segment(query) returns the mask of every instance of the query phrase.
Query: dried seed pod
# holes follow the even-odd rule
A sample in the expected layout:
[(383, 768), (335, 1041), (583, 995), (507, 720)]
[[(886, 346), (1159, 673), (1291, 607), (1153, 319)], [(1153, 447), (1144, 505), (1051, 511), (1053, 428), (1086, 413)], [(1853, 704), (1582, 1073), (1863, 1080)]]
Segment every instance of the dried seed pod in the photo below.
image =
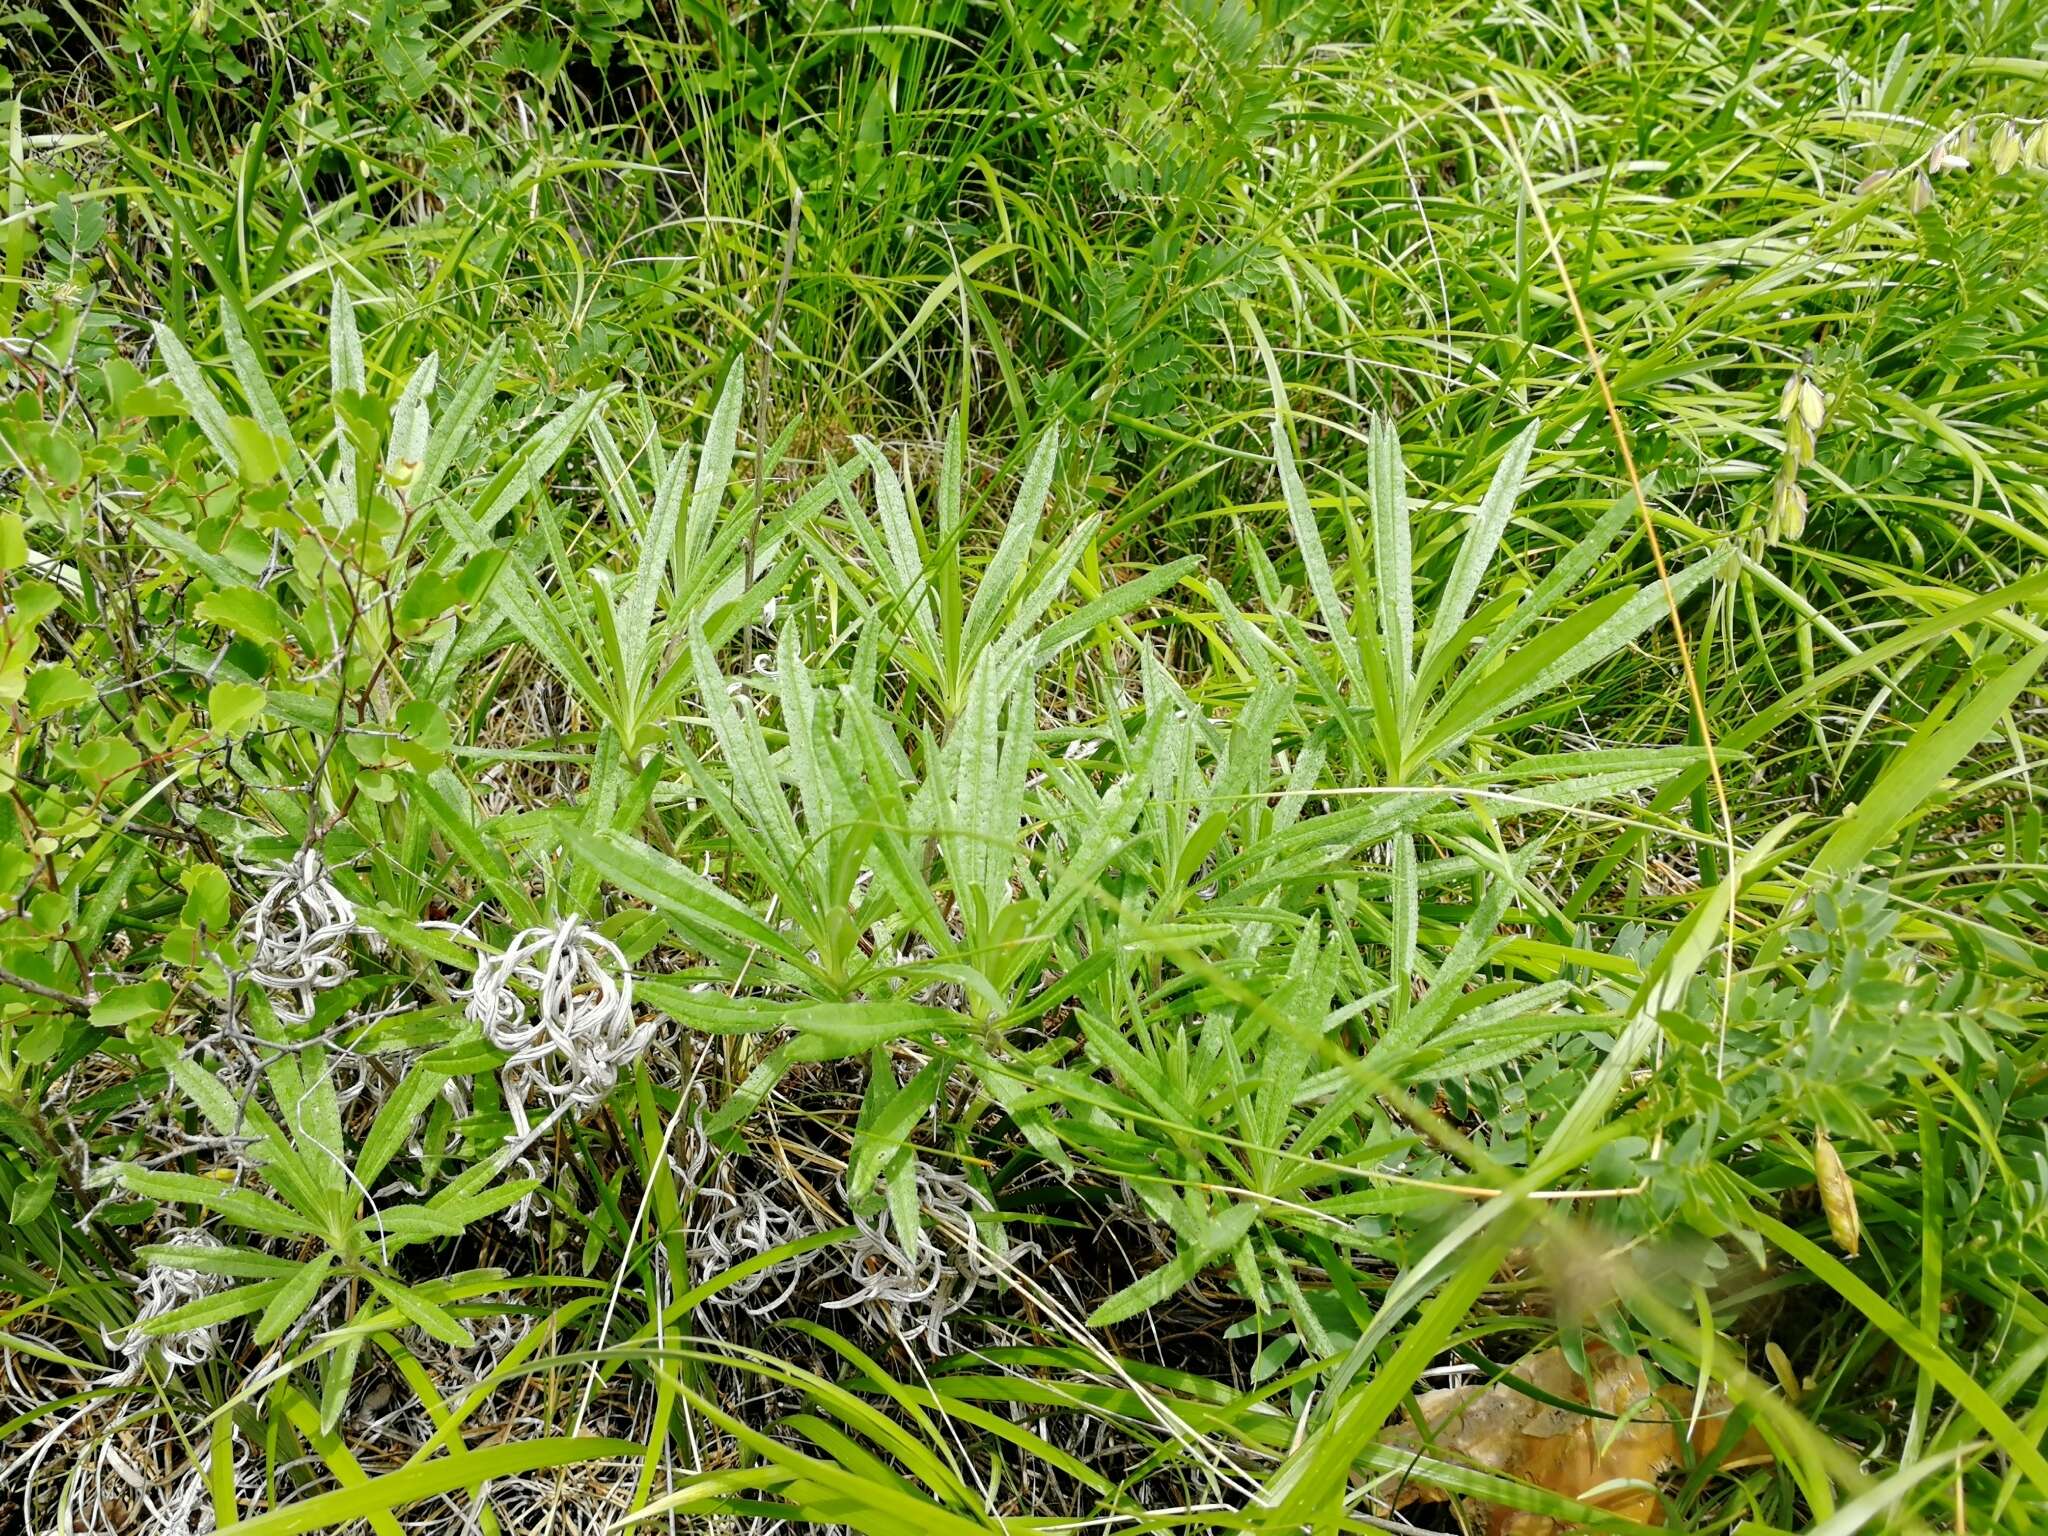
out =
[(1817, 1184), (1832, 1236), (1838, 1245), (1853, 1258), (1860, 1251), (1860, 1220), (1852, 1182), (1840, 1157), (1824, 1129), (1816, 1129), (1814, 1146), (1814, 1160)]

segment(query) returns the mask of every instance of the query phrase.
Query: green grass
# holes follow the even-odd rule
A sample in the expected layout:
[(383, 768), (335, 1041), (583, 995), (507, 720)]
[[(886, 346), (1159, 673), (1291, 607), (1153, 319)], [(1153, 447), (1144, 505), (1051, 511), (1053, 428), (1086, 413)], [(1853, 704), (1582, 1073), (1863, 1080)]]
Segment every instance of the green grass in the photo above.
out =
[(66, 5), (7, 17), (0, 281), (0, 536), (10, 844), (0, 851), (0, 1493), (35, 1532), (685, 1530), (1395, 1529), (1636, 1528), (1595, 1493), (1401, 1447), (1421, 1392), (1604, 1343), (1761, 1436), (1769, 1458), (1674, 1465), (1655, 1492), (1675, 1530), (2048, 1529), (2048, 1170), (2041, 732), (2048, 22), (2027, 5), (1763, 8), (964, 5), (254, 8)]

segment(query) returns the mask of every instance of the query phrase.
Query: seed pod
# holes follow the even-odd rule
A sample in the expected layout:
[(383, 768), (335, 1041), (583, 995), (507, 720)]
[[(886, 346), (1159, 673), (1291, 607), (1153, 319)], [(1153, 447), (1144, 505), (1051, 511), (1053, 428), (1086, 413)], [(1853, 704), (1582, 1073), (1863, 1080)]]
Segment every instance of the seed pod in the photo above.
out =
[(1824, 1129), (1816, 1129), (1813, 1153), (1817, 1184), (1832, 1236), (1838, 1245), (1853, 1259), (1860, 1251), (1860, 1221), (1853, 1186), (1840, 1157)]
[(2030, 168), (2038, 170), (2048, 170), (2048, 121), (2035, 128), (2026, 145), (2026, 157)]
[(1925, 171), (1915, 173), (1909, 195), (1909, 209), (1912, 213), (1917, 214), (1927, 211), (1932, 205), (1935, 199), (1932, 183)]
[(1785, 421), (1786, 459), (1794, 470), (1812, 461), (1814, 446), (1813, 437), (1803, 413), (1796, 412)]
[(2000, 123), (1993, 135), (1990, 147), (1990, 160), (1995, 174), (2003, 175), (2012, 170), (2020, 159), (2022, 145), (2018, 131), (2010, 121)]
[(1798, 540), (1803, 532), (1807, 516), (1808, 504), (1804, 491), (1795, 480), (1788, 477), (1780, 480), (1775, 489), (1771, 520), (1767, 530), (1767, 538), (1769, 543)]
[(1784, 1350), (1774, 1341), (1768, 1341), (1765, 1346), (1766, 1358), (1788, 1402), (1796, 1404), (1802, 1394), (1799, 1378)]
[(1825, 419), (1825, 398), (1820, 389), (1802, 375), (1796, 404), (1809, 435), (1817, 438)]
[(1968, 170), (1970, 166), (1968, 152), (1973, 146), (1962, 133), (1950, 133), (1937, 140), (1928, 153), (1925, 163), (1928, 174), (1937, 175), (1950, 171)]

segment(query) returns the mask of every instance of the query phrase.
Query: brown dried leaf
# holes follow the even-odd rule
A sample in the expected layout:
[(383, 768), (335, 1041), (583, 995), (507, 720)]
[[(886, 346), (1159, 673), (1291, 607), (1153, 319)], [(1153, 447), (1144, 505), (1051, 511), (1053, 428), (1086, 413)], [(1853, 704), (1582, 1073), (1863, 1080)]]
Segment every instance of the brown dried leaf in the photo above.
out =
[[(1591, 1388), (1555, 1347), (1529, 1356), (1516, 1366), (1514, 1375), (1557, 1400), (1589, 1406), (1593, 1413), (1575, 1411), (1530, 1397), (1509, 1383), (1434, 1391), (1418, 1398), (1423, 1426), (1392, 1429), (1383, 1442), (1467, 1464), (1585, 1502), (1641, 1524), (1660, 1523), (1661, 1505), (1653, 1486), (1627, 1487), (1588, 1497), (1592, 1490), (1619, 1480), (1649, 1485), (1682, 1460), (1681, 1437), (1687, 1437), (1695, 1457), (1709, 1456), (1719, 1444), (1731, 1409), (1725, 1395), (1710, 1389), (1695, 1420), (1692, 1391), (1675, 1385), (1652, 1390), (1642, 1361), (1595, 1342), (1587, 1350)], [(1481, 1503), (1474, 1512), (1488, 1536), (1555, 1536), (1569, 1528), (1550, 1517)], [(1752, 1432), (1722, 1462), (1724, 1468), (1762, 1464), (1771, 1455)], [(1450, 1497), (1411, 1478), (1397, 1500), (1402, 1504)]]

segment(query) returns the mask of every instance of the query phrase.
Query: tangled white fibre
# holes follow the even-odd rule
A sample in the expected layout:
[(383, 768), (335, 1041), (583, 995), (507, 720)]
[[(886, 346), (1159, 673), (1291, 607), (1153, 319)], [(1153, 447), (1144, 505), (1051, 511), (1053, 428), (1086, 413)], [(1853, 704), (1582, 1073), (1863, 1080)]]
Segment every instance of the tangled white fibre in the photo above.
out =
[[(154, 1337), (144, 1332), (145, 1325), (183, 1305), (215, 1293), (228, 1283), (222, 1276), (152, 1261), (146, 1267), (137, 1289), (137, 1312), (134, 1324), (118, 1333), (102, 1336), (106, 1346), (124, 1355), (127, 1363), (106, 1381), (108, 1385), (124, 1384), (138, 1377), (152, 1354), (169, 1371), (211, 1359), (218, 1346), (218, 1328), (210, 1325)], [(224, 1245), (194, 1229), (177, 1229), (163, 1239), (167, 1246), (200, 1249), (217, 1249)]]
[(218, 1529), (213, 1498), (204, 1466), (189, 1469), (181, 1480), (163, 1493), (163, 1502), (156, 1508), (160, 1536), (210, 1536)]
[(998, 1281), (1006, 1264), (1036, 1251), (1035, 1244), (994, 1246), (985, 1240), (974, 1213), (994, 1210), (988, 1198), (964, 1177), (919, 1163), (915, 1176), (923, 1217), (913, 1245), (899, 1241), (888, 1206), (872, 1217), (855, 1216), (857, 1236), (837, 1250), (856, 1289), (849, 1296), (822, 1304), (829, 1308), (863, 1307), (899, 1338), (923, 1337), (930, 1353), (941, 1354), (948, 1348), (949, 1319), (969, 1304), (978, 1290)]
[[(818, 1229), (803, 1210), (783, 1204), (766, 1191), (753, 1189), (735, 1193), (715, 1182), (698, 1187), (689, 1250), (694, 1282), (701, 1283), (772, 1250), (811, 1234)], [(784, 1258), (732, 1281), (706, 1297), (706, 1304), (721, 1309), (739, 1307), (751, 1316), (764, 1317), (778, 1310), (792, 1296), (805, 1270), (819, 1254), (815, 1251)], [(783, 1282), (779, 1291), (763, 1301), (759, 1295), (777, 1281)]]
[(248, 976), (272, 995), (274, 1009), (281, 1020), (298, 1023), (312, 1018), (316, 994), (351, 978), (354, 969), (346, 946), (356, 927), (356, 908), (330, 880), (320, 853), (308, 847), (283, 865), (262, 866), (257, 872), (271, 880), (266, 892), (244, 913), (238, 939), (251, 951)]
[(466, 1012), (490, 1042), (510, 1056), (501, 1076), (518, 1137), (530, 1132), (528, 1097), (537, 1089), (558, 1111), (593, 1107), (610, 1095), (622, 1070), (640, 1056), (652, 1039), (658, 1019), (635, 1021), (631, 970), (618, 946), (574, 915), (553, 926), (524, 929), (505, 950), (480, 961), (467, 997)]

